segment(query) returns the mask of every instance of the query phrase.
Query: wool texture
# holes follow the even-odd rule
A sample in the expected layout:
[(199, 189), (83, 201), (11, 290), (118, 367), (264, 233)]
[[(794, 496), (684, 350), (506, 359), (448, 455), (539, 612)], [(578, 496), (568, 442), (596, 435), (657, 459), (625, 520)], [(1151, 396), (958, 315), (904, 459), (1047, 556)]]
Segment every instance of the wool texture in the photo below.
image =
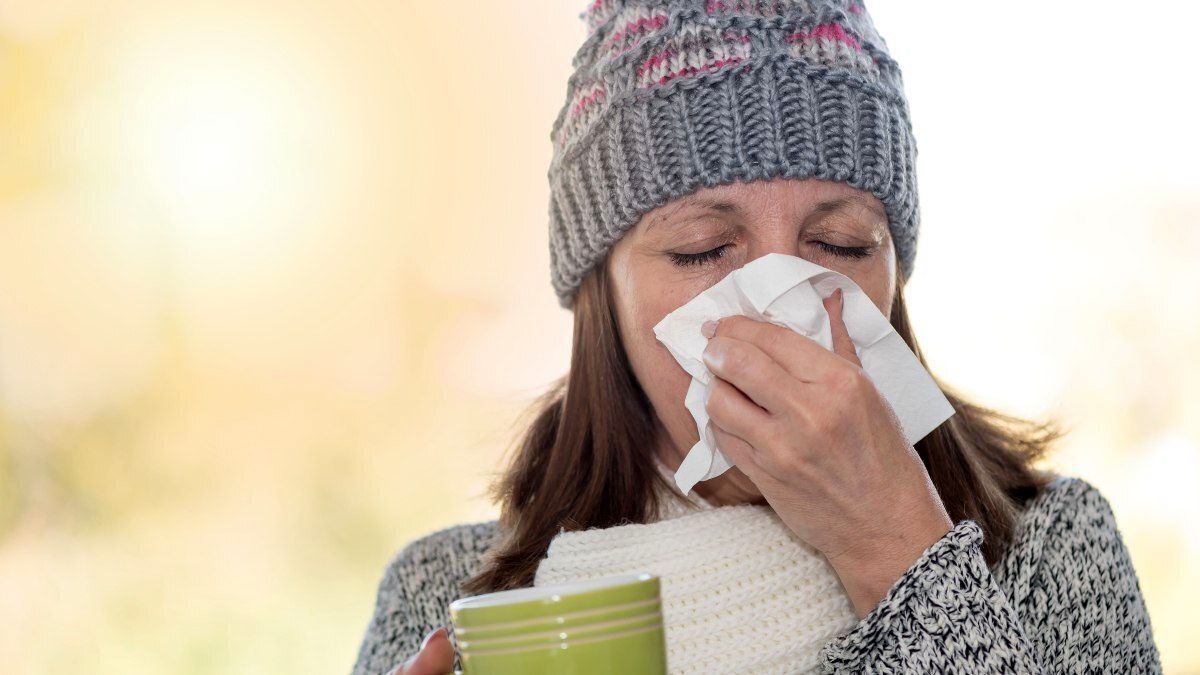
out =
[(914, 268), (920, 216), (915, 172), (917, 152), (901, 72), (861, 0), (593, 0), (581, 14), (588, 37), (575, 53), (563, 103), (551, 129), (552, 157), (547, 173), (550, 191), (548, 218), (552, 285), (562, 307), (571, 308), (578, 285), (620, 237), (648, 211), (702, 187), (780, 177), (840, 181), (876, 195), (885, 207), (900, 269), (906, 282)]
[[(994, 567), (988, 567), (982, 553), (983, 531), (974, 520), (962, 520), (920, 556), (867, 616), (828, 640), (818, 654), (823, 673), (1162, 673), (1162, 666), (1138, 579), (1108, 500), (1091, 483), (1075, 477), (1060, 476), (1024, 506), (1015, 539)], [(352, 675), (382, 675), (417, 652), (422, 638), (434, 628), (450, 625), (448, 603), (463, 595), (458, 584), (479, 569), (483, 555), (499, 536), (496, 520), (459, 524), (430, 532), (406, 544), (391, 558), (379, 582), (375, 606), (359, 648)], [(752, 672), (739, 666), (721, 673)], [(456, 654), (454, 668), (462, 668)]]
[(744, 505), (715, 507), (650, 523), (561, 532), (551, 542), (546, 556), (538, 566), (534, 587), (643, 571), (660, 576), (663, 622), (666, 641), (668, 673), (672, 675), (749, 672), (767, 674), (819, 673), (819, 650), (829, 640), (858, 621), (854, 609), (833, 568), (821, 554), (794, 534), (768, 506)]

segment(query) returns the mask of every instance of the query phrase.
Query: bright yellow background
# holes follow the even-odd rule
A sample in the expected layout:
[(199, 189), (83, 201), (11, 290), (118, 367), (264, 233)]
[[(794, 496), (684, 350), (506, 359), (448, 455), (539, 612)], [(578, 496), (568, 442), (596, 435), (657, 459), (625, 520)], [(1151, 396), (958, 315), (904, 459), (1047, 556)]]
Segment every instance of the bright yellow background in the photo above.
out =
[[(548, 137), (584, 27), (576, 15), (586, 2), (152, 1), (6, 0), (0, 7), (0, 659), (6, 673), (327, 673), (349, 671), (373, 604), (375, 585), (389, 556), (412, 537), (452, 523), (495, 517), (482, 491), (526, 401), (567, 367), (571, 325), (550, 290), (546, 233)], [(1109, 496), (1134, 557), (1169, 672), (1200, 672), (1196, 607), (1200, 602), (1200, 212), (1193, 76), (1193, 4), (1157, 3), (1149, 17), (1083, 1), (1017, 6), (878, 2), (870, 10), (904, 72), (920, 150), (921, 246), (909, 291), (917, 334), (935, 370), (988, 404), (1023, 415), (1061, 417), (1074, 431), (1053, 465), (1094, 482)]]

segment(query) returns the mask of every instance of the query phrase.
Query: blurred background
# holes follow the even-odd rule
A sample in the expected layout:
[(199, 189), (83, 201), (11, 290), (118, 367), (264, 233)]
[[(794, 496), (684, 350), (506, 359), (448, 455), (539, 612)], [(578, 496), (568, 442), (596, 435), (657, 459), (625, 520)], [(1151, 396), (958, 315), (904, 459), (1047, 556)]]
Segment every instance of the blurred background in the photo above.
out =
[[(565, 97), (571, 57), (584, 37), (583, 0), (455, 3), (366, 1), (6, 0), (0, 5), (0, 660), (6, 673), (348, 673), (374, 604), (376, 584), (390, 556), (407, 541), (439, 527), (496, 517), (483, 492), (526, 404), (567, 367), (572, 320), (550, 291), (546, 229), (549, 128)], [(1195, 609), (1200, 597), (1200, 174), (1193, 31), (1200, 14), (1194, 3), (1158, 2), (1149, 16), (1132, 16), (1126, 3), (1068, 1), (1039, 4), (1036, 13), (1007, 4), (875, 1), (868, 7), (903, 71), (920, 150), (921, 244), (908, 294), (917, 336), (935, 371), (985, 404), (1028, 417), (1060, 419), (1072, 431), (1049, 465), (1095, 483), (1111, 501), (1135, 562), (1168, 673), (1200, 673)]]

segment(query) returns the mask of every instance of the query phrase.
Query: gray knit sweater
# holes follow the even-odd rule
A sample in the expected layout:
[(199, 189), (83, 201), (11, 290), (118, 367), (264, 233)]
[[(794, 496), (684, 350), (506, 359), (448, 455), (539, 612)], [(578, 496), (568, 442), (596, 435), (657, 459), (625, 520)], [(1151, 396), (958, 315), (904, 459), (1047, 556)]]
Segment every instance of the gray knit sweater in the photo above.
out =
[[(933, 545), (895, 582), (881, 602), (866, 617), (822, 647), (820, 659), (826, 673), (1161, 673), (1161, 665), (1140, 585), (1108, 501), (1093, 485), (1079, 478), (1061, 476), (1026, 506), (1013, 545), (994, 567), (989, 568), (980, 548), (984, 533), (974, 520), (963, 520)], [(353, 675), (381, 675), (415, 653), (426, 632), (449, 623), (448, 604), (461, 595), (456, 584), (474, 572), (497, 535), (496, 520), (462, 524), (434, 531), (407, 544), (390, 560), (379, 585), (375, 608), (359, 650)]]

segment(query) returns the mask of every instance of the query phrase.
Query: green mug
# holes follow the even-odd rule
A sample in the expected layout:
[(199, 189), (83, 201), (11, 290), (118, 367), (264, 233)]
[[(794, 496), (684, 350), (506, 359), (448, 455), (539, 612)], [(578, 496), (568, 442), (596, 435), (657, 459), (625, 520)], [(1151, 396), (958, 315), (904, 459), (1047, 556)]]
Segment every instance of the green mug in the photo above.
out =
[(642, 572), (546, 586), (514, 589), (456, 599), (449, 607), (462, 668), (453, 675), (601, 675), (615, 673), (666, 675), (667, 659), (661, 608), (659, 576)]

